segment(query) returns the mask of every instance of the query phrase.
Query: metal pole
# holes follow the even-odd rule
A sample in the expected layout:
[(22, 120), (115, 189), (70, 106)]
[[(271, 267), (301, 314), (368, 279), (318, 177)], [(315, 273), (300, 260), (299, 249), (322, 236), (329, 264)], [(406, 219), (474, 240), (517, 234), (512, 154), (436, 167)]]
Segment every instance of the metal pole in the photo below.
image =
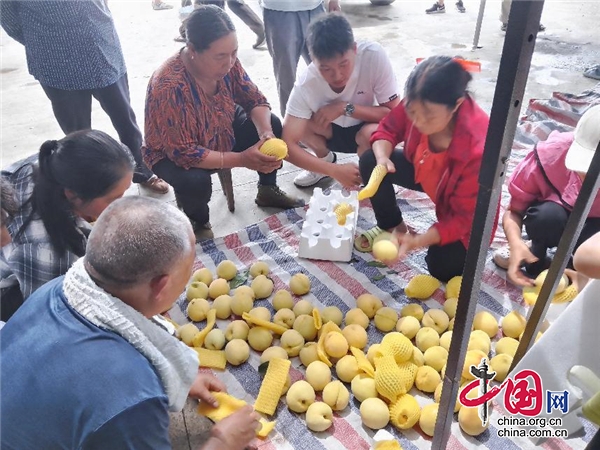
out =
[(600, 143), (599, 143), (576, 201), (560, 240), (557, 250), (535, 304), (529, 315), (525, 329), (510, 369), (511, 372), (533, 344), (534, 340), (545, 316), (561, 277), (572, 254), (591, 207), (594, 202), (600, 186)]
[(504, 176), (506, 162), (510, 154), (530, 66), (544, 1), (526, 0), (515, 2), (511, 10), (497, 81), (479, 179), (479, 190), (469, 246), (467, 253), (459, 299), (438, 415), (432, 445), (433, 450), (445, 449), (449, 439), (454, 407), (460, 383), (468, 341), (479, 293), (482, 273), (490, 243)]
[(481, 0), (480, 3), (478, 15), (474, 37), (472, 51), (475, 51), (479, 46), (479, 42), (482, 25), (486, 3), (486, 0)]

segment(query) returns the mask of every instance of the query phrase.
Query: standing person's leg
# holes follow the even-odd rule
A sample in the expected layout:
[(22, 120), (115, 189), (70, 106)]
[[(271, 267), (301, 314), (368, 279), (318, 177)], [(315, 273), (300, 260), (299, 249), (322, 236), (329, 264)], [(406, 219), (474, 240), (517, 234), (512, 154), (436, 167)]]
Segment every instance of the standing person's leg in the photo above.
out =
[(91, 128), (91, 111), (92, 93), (88, 90), (78, 90), (72, 91), (53, 88), (42, 85), (44, 91), (51, 102), (54, 115), (59, 125), (64, 133), (68, 134), (75, 131), (89, 129)]
[(563, 207), (553, 202), (548, 201), (534, 204), (527, 209), (523, 222), (524, 227), (532, 243), (531, 251), (533, 255), (537, 257), (538, 261), (534, 263), (526, 265), (526, 270), (530, 276), (536, 276), (547, 267), (546, 254), (547, 250), (557, 246), (564, 231), (570, 213)]
[(447, 282), (452, 278), (456, 276), (462, 275), (466, 258), (467, 250), (460, 241), (457, 241), (443, 246), (435, 245), (429, 247), (425, 260), (427, 264), (429, 273), (434, 277), (443, 282)]
[(133, 155), (136, 163), (136, 169), (133, 182), (140, 183), (158, 193), (164, 193), (168, 192), (168, 186), (165, 182), (154, 176), (151, 170), (147, 167), (143, 161), (141, 153), (141, 148), (143, 141), (142, 135), (136, 121), (135, 114), (130, 103), (130, 97), (127, 74), (126, 74), (115, 83), (105, 88), (94, 90), (93, 94), (109, 117), (119, 136), (120, 141), (128, 147)]
[(280, 103), (281, 116), (285, 116), (286, 106), (295, 82), (298, 63), (301, 56), (305, 59), (306, 63), (310, 64), (310, 58), (305, 40), (306, 30), (311, 19), (324, 12), (323, 4), (311, 11), (286, 12), (264, 9), (263, 16), (268, 50), (273, 60), (273, 67)]
[[(209, 218), (209, 203), (212, 193), (212, 188), (211, 171), (197, 168), (185, 169), (177, 165), (166, 157), (155, 164), (153, 168), (156, 174), (172, 185), (178, 205), (190, 219), (198, 237), (207, 238), (211, 237)], [(204, 233), (201, 237), (198, 235)]]
[(506, 31), (509, 15), (512, 3), (512, 0), (502, 0), (501, 7), (501, 9), (500, 20), (502, 24), (501, 29), (502, 31)]
[(263, 23), (257, 14), (242, 0), (227, 0), (227, 4), (233, 13), (239, 17), (256, 35), (257, 39), (253, 47), (256, 49), (265, 43), (266, 36), (265, 35), (265, 29)]
[[(267, 174), (258, 172), (259, 179), (258, 188), (258, 193), (255, 202), (260, 206), (287, 209), (304, 206), (304, 201), (300, 199), (290, 196), (279, 189), (277, 185), (277, 170)], [(236, 142), (236, 144), (232, 151), (237, 152), (242, 152), (259, 141), (259, 137), (255, 125), (240, 106), (236, 106), (236, 113), (233, 126)], [(273, 114), (271, 114), (271, 123), (273, 132), (277, 138), (281, 138), (282, 130), (281, 120)]]

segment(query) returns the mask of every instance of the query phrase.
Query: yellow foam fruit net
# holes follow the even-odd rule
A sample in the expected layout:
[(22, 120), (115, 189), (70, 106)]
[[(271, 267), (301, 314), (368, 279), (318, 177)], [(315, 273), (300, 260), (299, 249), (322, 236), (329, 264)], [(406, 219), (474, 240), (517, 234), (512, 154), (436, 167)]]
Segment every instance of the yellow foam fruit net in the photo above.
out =
[(424, 300), (430, 298), (433, 294), (440, 286), (440, 281), (430, 275), (420, 274), (413, 277), (409, 282), (405, 289), (406, 297)]
[(334, 207), (333, 211), (336, 216), (337, 223), (342, 226), (346, 224), (347, 215), (351, 214), (355, 210), (349, 203), (343, 202)]
[[(248, 404), (244, 401), (236, 398), (224, 392), (213, 392), (212, 394), (220, 405), (216, 408), (205, 402), (200, 402), (198, 409), (198, 413), (208, 418), (214, 422), (218, 422), (226, 418)], [(273, 429), (276, 423), (277, 422), (269, 422), (261, 418), (260, 421), (261, 427), (256, 433), (258, 437), (265, 438)]]
[(385, 355), (375, 359), (375, 364), (376, 368), (375, 373), (375, 383), (377, 392), (391, 403), (395, 402), (400, 395), (406, 393), (405, 385), (401, 379), (402, 374), (393, 356), (389, 355)]
[(192, 339), (192, 343), (193, 347), (202, 347), (205, 339), (207, 335), (213, 328), (215, 324), (216, 320), (216, 309), (210, 309), (207, 314), (207, 323), (205, 328), (197, 333)]
[(393, 356), (397, 364), (398, 363), (405, 362), (410, 360), (414, 352), (412, 343), (408, 338), (401, 333), (397, 332), (390, 332), (384, 336), (380, 346), (377, 351), (378, 356), (387, 354)]
[(258, 396), (255, 403), (255, 410), (268, 415), (273, 415), (284, 389), (285, 384), (289, 373), (291, 363), (288, 359), (274, 358), (268, 364), (267, 371), (260, 388)]
[(288, 148), (286, 143), (282, 139), (276, 138), (270, 138), (263, 143), (259, 150), (262, 153), (269, 156), (273, 156), (280, 160), (284, 159), (288, 154)]
[(413, 362), (409, 361), (398, 364), (398, 367), (400, 371), (400, 381), (404, 386), (405, 392), (409, 392), (413, 387), (417, 372), (418, 368)]
[(421, 409), (416, 399), (411, 394), (403, 394), (390, 406), (390, 419), (393, 425), (398, 428), (403, 430), (412, 428), (420, 419)]
[(225, 352), (217, 350), (211, 350), (199, 347), (192, 348), (197, 352), (199, 361), (199, 367), (205, 367), (207, 368), (224, 370), (227, 362)]
[(373, 447), (373, 450), (403, 450), (399, 442), (395, 440), (383, 440), (385, 441), (380, 441), (375, 443)]
[(383, 165), (376, 165), (371, 175), (367, 184), (363, 189), (359, 191), (358, 196), (358, 200), (362, 200), (374, 196), (384, 178), (387, 174), (387, 167)]
[[(572, 283), (563, 291), (561, 293), (555, 294), (551, 301), (554, 303), (564, 303), (569, 302), (575, 299), (578, 294), (578, 290)], [(523, 288), (523, 298), (526, 304), (531, 306), (535, 304), (537, 301), (541, 287), (539, 286), (527, 286)]]
[(265, 328), (277, 334), (281, 335), (289, 329), (282, 326), (269, 321), (266, 321), (262, 319), (251, 316), (247, 311), (242, 314), (242, 318), (249, 324), (250, 324)]
[(459, 296), (462, 280), (462, 276), (455, 276), (448, 281), (446, 288), (445, 295), (446, 299), (453, 298), (458, 298)]
[(350, 347), (351, 352), (355, 357), (357, 361), (358, 368), (372, 378), (376, 377), (375, 376), (375, 370), (366, 356), (363, 351), (355, 347)]
[(575, 299), (578, 294), (577, 288), (572, 284), (567, 287), (564, 291), (560, 293), (555, 295), (552, 300), (553, 303), (564, 303), (569, 302)]

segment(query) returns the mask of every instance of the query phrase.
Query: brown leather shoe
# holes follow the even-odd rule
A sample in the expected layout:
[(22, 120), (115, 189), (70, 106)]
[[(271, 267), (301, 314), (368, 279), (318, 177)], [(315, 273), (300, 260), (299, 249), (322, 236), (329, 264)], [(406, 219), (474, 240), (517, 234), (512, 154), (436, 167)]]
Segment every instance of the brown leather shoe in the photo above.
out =
[(146, 181), (139, 184), (142, 186), (154, 192), (160, 194), (164, 194), (168, 193), (169, 189), (169, 184), (160, 178), (158, 178), (155, 174)]
[(266, 185), (259, 185), (257, 195), (255, 202), (258, 206), (265, 207), (270, 207), (284, 209), (290, 209), (304, 206), (305, 204), (304, 200), (289, 195), (282, 191), (278, 186), (274, 185), (264, 186)]

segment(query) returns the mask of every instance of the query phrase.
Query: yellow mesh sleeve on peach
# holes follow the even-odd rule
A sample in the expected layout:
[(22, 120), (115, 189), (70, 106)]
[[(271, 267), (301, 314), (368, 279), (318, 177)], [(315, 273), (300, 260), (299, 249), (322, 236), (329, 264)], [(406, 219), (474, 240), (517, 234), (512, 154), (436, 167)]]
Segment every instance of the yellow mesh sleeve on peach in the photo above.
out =
[(446, 289), (445, 294), (446, 299), (453, 298), (458, 298), (459, 296), (461, 286), (462, 282), (462, 276), (456, 276), (451, 278), (446, 285)]
[(424, 300), (430, 298), (433, 294), (440, 286), (440, 281), (430, 275), (420, 274), (413, 277), (409, 282), (405, 289), (406, 297)]
[(390, 420), (394, 426), (402, 430), (409, 429), (413, 427), (420, 419), (421, 409), (416, 399), (411, 394), (402, 394), (390, 407)]
[(259, 150), (262, 153), (269, 156), (273, 156), (280, 160), (284, 159), (288, 154), (288, 148), (286, 143), (282, 139), (276, 138), (270, 138), (263, 143)]
[(573, 300), (577, 297), (578, 293), (578, 292), (577, 288), (573, 285), (569, 285), (564, 291), (559, 294), (557, 294), (553, 297), (552, 302), (555, 303), (564, 303), (569, 302)]
[(375, 382), (377, 392), (391, 403), (395, 402), (400, 395), (406, 393), (405, 385), (401, 379), (402, 374), (393, 356), (389, 355), (385, 355), (376, 359)]
[(402, 363), (410, 360), (414, 352), (414, 348), (411, 341), (401, 333), (397, 332), (390, 332), (384, 336), (380, 346), (377, 351), (377, 356), (386, 355), (392, 355), (397, 363)]

